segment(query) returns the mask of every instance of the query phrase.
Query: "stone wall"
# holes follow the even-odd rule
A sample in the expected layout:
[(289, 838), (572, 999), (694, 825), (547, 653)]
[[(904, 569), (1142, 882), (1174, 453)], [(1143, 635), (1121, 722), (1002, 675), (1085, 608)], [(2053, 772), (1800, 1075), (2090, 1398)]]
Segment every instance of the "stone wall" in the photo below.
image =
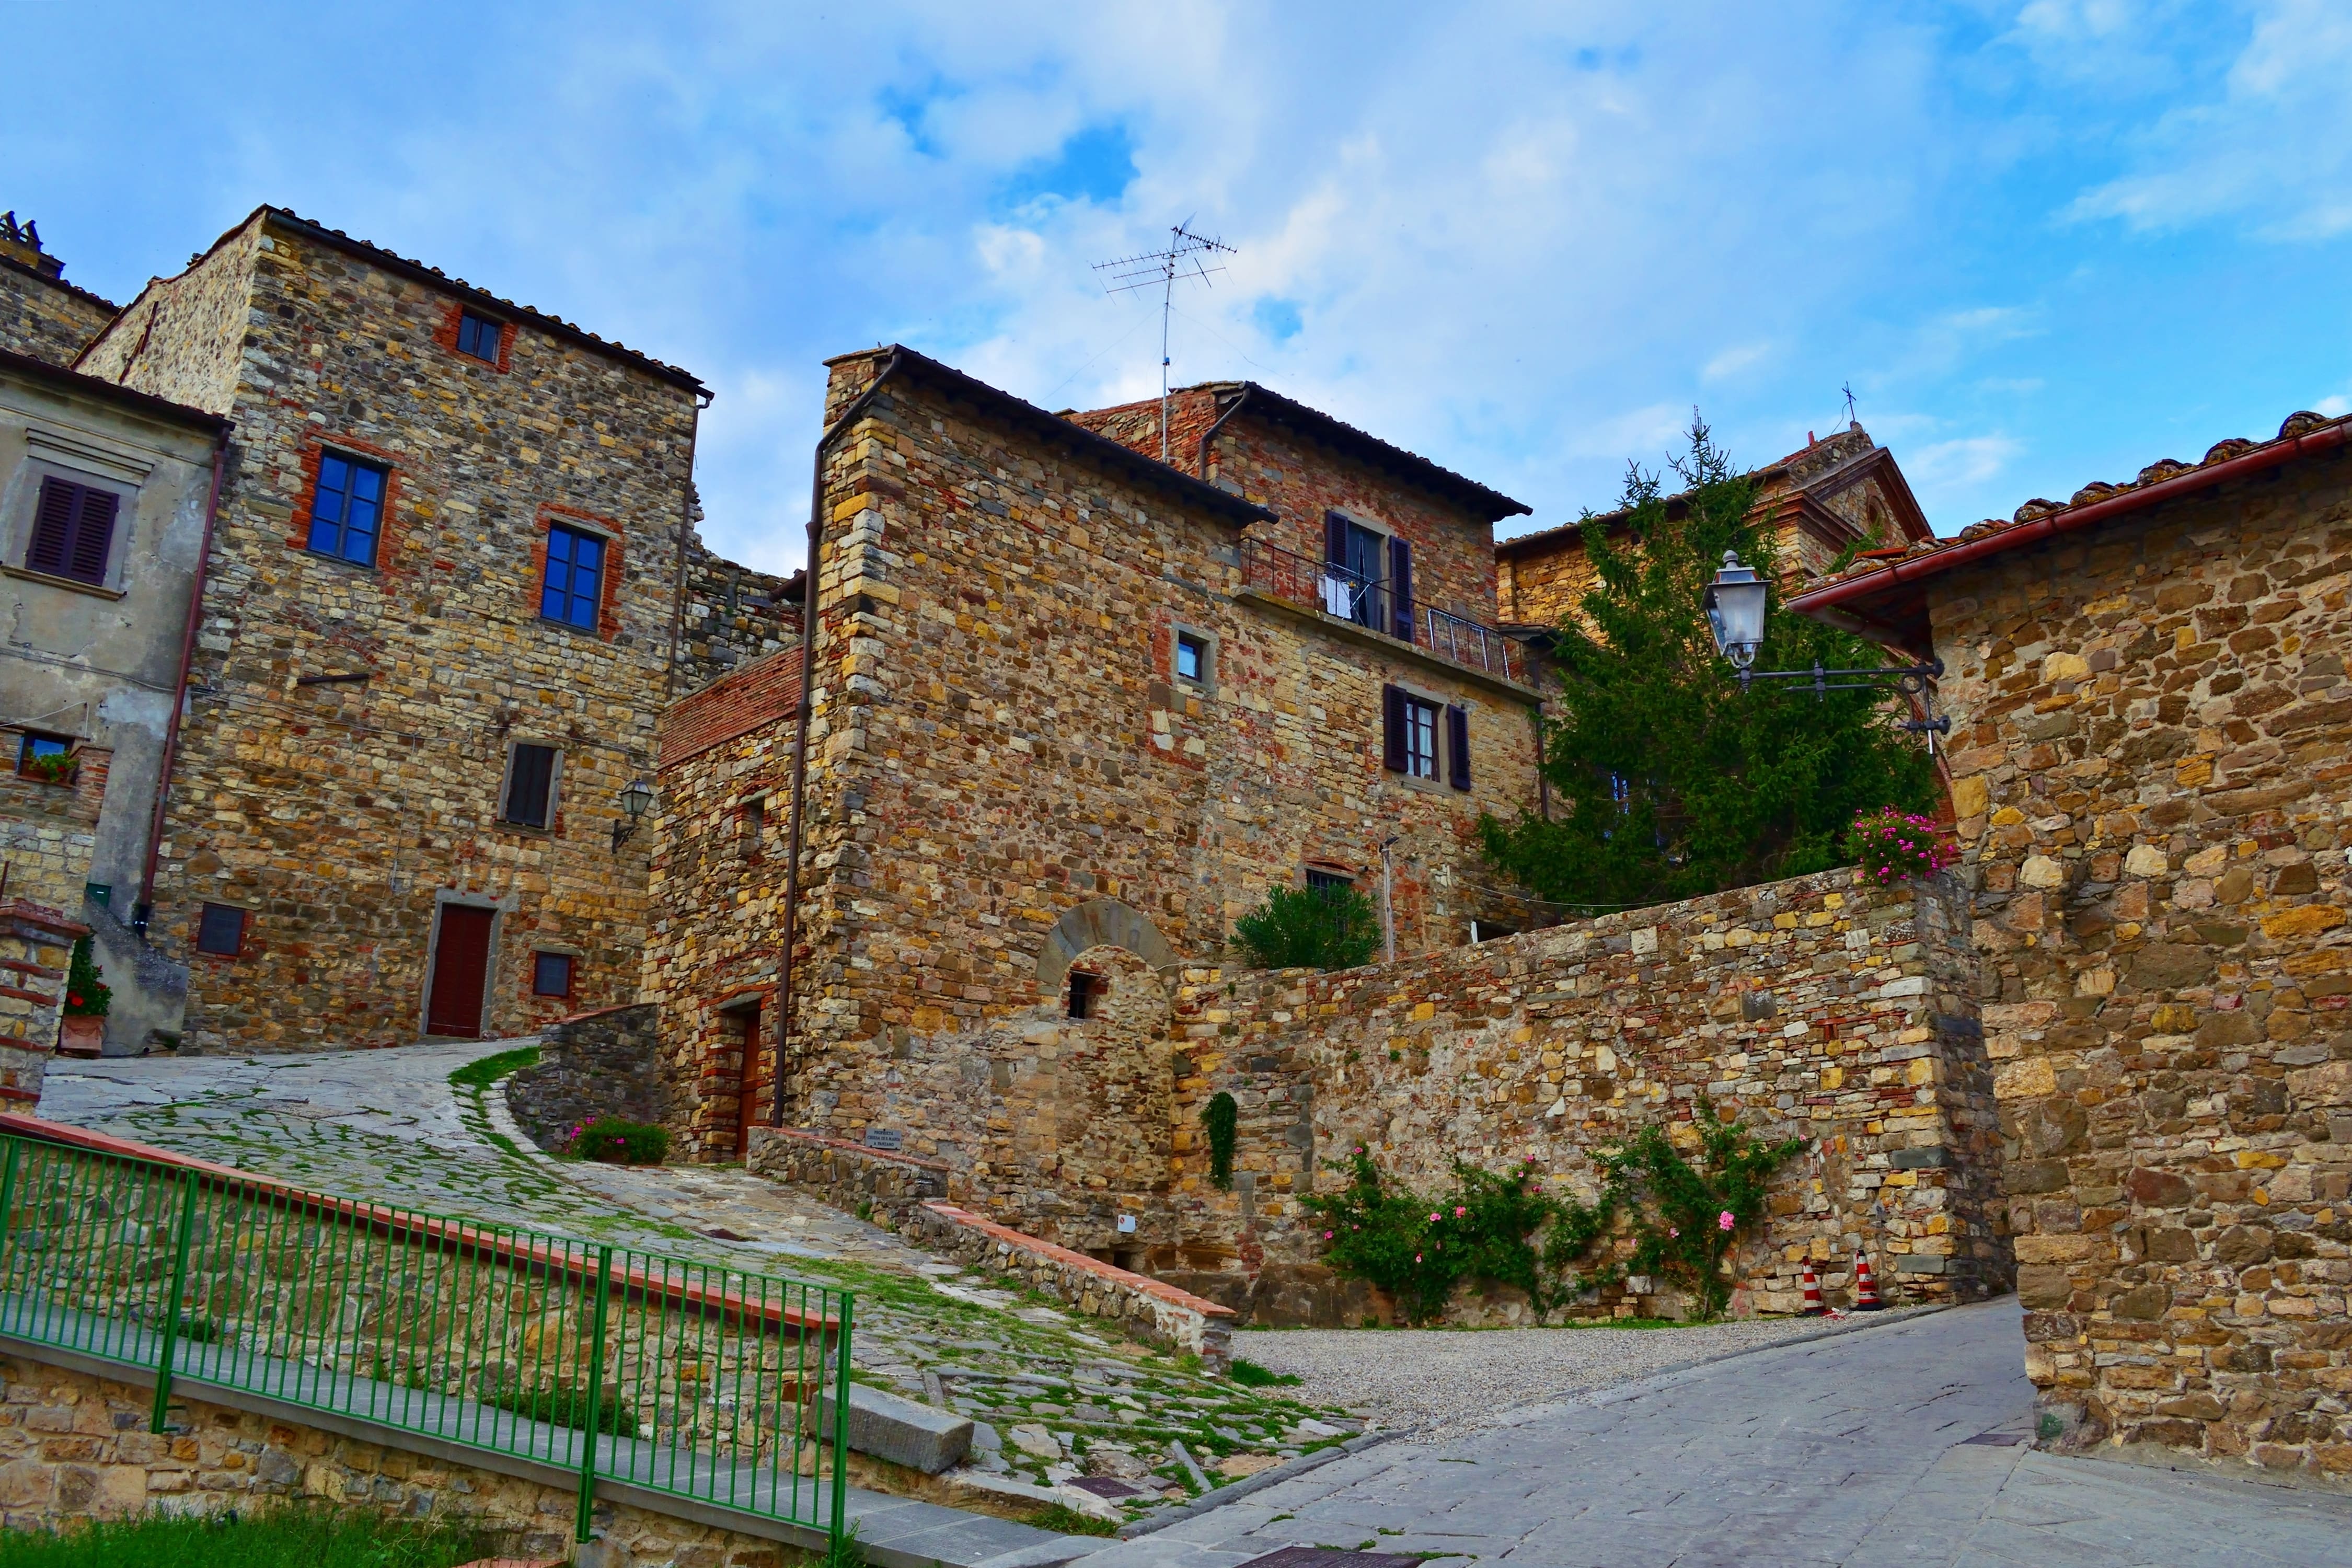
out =
[(730, 672), (774, 653), (797, 638), (802, 577), (796, 573), (788, 578), (762, 573), (716, 555), (696, 534), (689, 542), (678, 669), (672, 690), (675, 698), (695, 692)]
[[(1314, 864), (1378, 887), (1380, 840), (1393, 834), (1399, 951), (1419, 952), (1463, 942), (1474, 919), (1516, 924), (1510, 895), (1488, 889), (1475, 841), (1480, 811), (1507, 816), (1534, 795), (1533, 694), (1399, 644), (1371, 647), (1239, 601), (1235, 546), (1250, 510), (1229, 495), (1123, 453), (1105, 454), (1068, 425), (928, 363), (909, 359), (831, 457), (820, 602), (797, 1014), (804, 1031), (787, 1072), (788, 1121), (855, 1140), (867, 1125), (904, 1127), (910, 1148), (964, 1170), (985, 1157), (972, 1116), (1001, 1058), (1017, 1072), (1017, 1037), (1060, 1016), (1064, 972), (1050, 949), (1057, 923), (1097, 900), (1129, 908), (1168, 952), (1213, 960), (1233, 918)], [(741, 1078), (710, 1055), (740, 1050), (723, 1009), (774, 984), (792, 734), (782, 702), (776, 721), (664, 772), (664, 916), (648, 952), (648, 993), (664, 1000), (666, 1045), (677, 1081), (735, 1096)], [(1469, 710), (1472, 788), (1406, 780), (1381, 766), (1381, 686), (1405, 683)], [(1180, 626), (1214, 639), (1211, 680), (1188, 688), (1170, 668)], [(864, 354), (837, 363), (828, 411), (835, 415), (882, 363)], [(745, 826), (761, 800), (757, 849)], [(974, 1056), (980, 1036), (1005, 1041)]]
[(67, 365), (112, 319), (118, 308), (100, 297), (62, 281), (60, 263), (0, 234), (0, 349), (55, 364)]
[(2352, 704), (2346, 614), (2352, 589), (2352, 464), (2340, 448), (1940, 578), (1930, 598), (1936, 650), (1946, 660), (1954, 793), (1986, 966), (1988, 1045), (1998, 1077), (2031, 1375), (2053, 1427), (2290, 1473), (2352, 1478), (2352, 1423), (2343, 1405), (2352, 1365)]
[[(185, 1046), (199, 1049), (383, 1045), (415, 1039), (424, 1027), (430, 959), (445, 903), (490, 910), (493, 948), (481, 1034), (526, 1034), (585, 1008), (635, 1000), (642, 955), (647, 835), (614, 844), (624, 785), (652, 772), (655, 722), (667, 685), (697, 384), (690, 376), (363, 245), (265, 208), (178, 277), (155, 281), (87, 355), (87, 370), (236, 420), (152, 926), (158, 947), (192, 965)], [(322, 451), (334, 449), (385, 464), (391, 476), (373, 567), (314, 553), (304, 547)], [(584, 629), (539, 615), (546, 537), (560, 523), (608, 540), (600, 622)], [(501, 795), (511, 745), (526, 742), (560, 751), (554, 819), (546, 829), (504, 824)], [(203, 905), (247, 910), (244, 950), (232, 957), (192, 952)], [(456, 353), (454, 329), (464, 307), (509, 323), (498, 363)], [(537, 994), (533, 954), (570, 955), (571, 994)]]
[[(87, 1520), (131, 1518), (152, 1510), (204, 1515), (300, 1501), (365, 1509), (400, 1519), (445, 1521), (489, 1532), (509, 1554), (530, 1559), (566, 1559), (573, 1549), (577, 1486), (529, 1479), (442, 1456), (370, 1442), (280, 1413), (262, 1414), (193, 1396), (173, 1399), (170, 1433), (151, 1433), (152, 1389), (34, 1359), (21, 1351), (0, 1358), (0, 1524), (11, 1531), (61, 1528)], [(804, 1554), (779, 1542), (600, 1499), (593, 1515), (599, 1563), (697, 1564), (700, 1568), (773, 1568)]]
[[(74, 748), (75, 764), (71, 777), (53, 782), (19, 772), (14, 764), (23, 744), (23, 729), (0, 725), (0, 747), (5, 753), (0, 771), (0, 859), (6, 866), (6, 893), (58, 908), (79, 910), (92, 872), (99, 821), (105, 804), (112, 754), (108, 748), (86, 745)], [(68, 717), (68, 725), (79, 721), (79, 713)]]
[(540, 1037), (541, 1061), (503, 1079), (509, 1107), (519, 1125), (543, 1147), (553, 1148), (565, 1141), (572, 1128), (604, 1115), (658, 1125), (670, 1119), (672, 1098), (656, 1055), (656, 1007), (647, 1003), (604, 1009), (570, 1017), (546, 1029)]
[[(1903, 1300), (1964, 1300), (2008, 1289), (2012, 1269), (1999, 1207), (1991, 1084), (1979, 1027), (1963, 896), (1953, 886), (1875, 888), (1849, 870), (1792, 879), (1338, 974), (1188, 973), (1178, 998), (1173, 1246), (1150, 1250), (1149, 1272), (1266, 1322), (1351, 1322), (1378, 1305), (1320, 1264), (1320, 1238), (1298, 1198), (1331, 1180), (1320, 1164), (1360, 1144), (1408, 1183), (1441, 1188), (1455, 1156), (1494, 1170), (1529, 1159), (1553, 1182), (1590, 1196), (1598, 1189), (1592, 1155), (1649, 1122), (1685, 1126), (1702, 1095), (1764, 1133), (1811, 1141), (1779, 1180), (1764, 1235), (1742, 1247), (1736, 1262), (1746, 1305), (1765, 1312), (1798, 1310), (1801, 1265), (1811, 1258), (1833, 1300), (1846, 1291), (1855, 1247), (1872, 1254), (1884, 1289)], [(1242, 1116), (1232, 1191), (1212, 1184), (1200, 1110), (1219, 1090), (1234, 1094)]]
[(744, 1165), (752, 1173), (812, 1194), (832, 1206), (892, 1227), (907, 1227), (928, 1201), (963, 1196), (951, 1187), (951, 1170), (942, 1163), (850, 1143), (798, 1130), (758, 1126), (751, 1130)]
[(54, 910), (17, 897), (0, 903), (0, 1110), (28, 1112), (38, 1105), (47, 1065), (57, 1047), (64, 1001), (64, 984), (73, 944), (88, 929)]

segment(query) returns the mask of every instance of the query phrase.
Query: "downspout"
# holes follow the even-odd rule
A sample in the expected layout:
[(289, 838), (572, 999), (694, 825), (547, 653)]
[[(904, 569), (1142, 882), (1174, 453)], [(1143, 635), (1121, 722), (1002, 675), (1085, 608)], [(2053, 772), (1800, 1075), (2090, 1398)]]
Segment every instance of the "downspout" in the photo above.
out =
[(824, 428), (814, 447), (801, 622), (800, 687), (796, 705), (787, 834), (788, 841), (782, 931), (778, 969), (774, 1068), (771, 1081), (770, 1126), (782, 1127), (787, 1047), (793, 1019), (793, 955), (796, 943), (808, 739), (813, 711), (814, 648), (824, 511), (824, 470), (827, 449), (839, 435), (856, 425), (901, 363), (901, 353), (894, 347), (879, 373), (840, 416)]
[(1255, 389), (1255, 384), (1244, 382), (1242, 391), (1232, 404), (1228, 405), (1204, 431), (1200, 438), (1197, 466), (1199, 478), (1204, 482), (1208, 482), (1210, 454), (1212, 443), (1225, 423), (1242, 409)]
[(688, 470), (681, 503), (681, 516), (678, 532), (675, 589), (667, 667), (665, 673), (664, 705), (673, 697), (682, 637), (684, 606), (687, 590), (688, 542), (692, 532), (692, 511), (696, 497), (694, 477), (698, 438), (699, 414), (709, 405), (714, 395), (705, 390), (695, 402), (689, 433)]
[(225, 424), (216, 437), (201, 546), (194, 570), (185, 620), (174, 703), (170, 712), (159, 767), (140, 896), (133, 909), (131, 924), (143, 942), (149, 926), (170, 785), (184, 715), (187, 703), (194, 645), (198, 633), (223, 475), (227, 458), (232, 425)]

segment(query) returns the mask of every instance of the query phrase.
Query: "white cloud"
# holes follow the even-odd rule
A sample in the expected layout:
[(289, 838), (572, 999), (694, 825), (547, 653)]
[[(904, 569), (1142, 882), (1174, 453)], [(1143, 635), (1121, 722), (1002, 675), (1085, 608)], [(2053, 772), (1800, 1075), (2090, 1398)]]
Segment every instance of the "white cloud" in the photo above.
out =
[(1766, 341), (1727, 349), (1711, 358), (1701, 372), (1701, 379), (1711, 383), (1731, 378), (1763, 363), (1771, 353), (1773, 345)]
[(1907, 474), (1916, 483), (1939, 487), (1958, 488), (1978, 486), (2000, 475), (2022, 449), (2021, 442), (2000, 433), (1937, 441), (1914, 448), (1902, 458)]

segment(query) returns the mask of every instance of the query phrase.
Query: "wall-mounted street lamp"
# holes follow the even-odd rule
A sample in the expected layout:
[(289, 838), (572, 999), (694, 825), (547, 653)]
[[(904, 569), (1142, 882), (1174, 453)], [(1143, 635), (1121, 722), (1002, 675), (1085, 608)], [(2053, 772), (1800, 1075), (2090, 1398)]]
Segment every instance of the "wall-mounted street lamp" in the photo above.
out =
[(642, 777), (633, 779), (621, 792), (619, 801), (624, 816), (613, 826), (612, 847), (615, 851), (632, 837), (643, 818), (654, 804), (655, 793), (652, 785)]
[(1934, 716), (1932, 681), (1945, 672), (1940, 658), (1912, 666), (1852, 669), (1825, 669), (1817, 658), (1810, 670), (1756, 671), (1751, 668), (1762, 643), (1769, 586), (1757, 572), (1740, 562), (1735, 551), (1726, 550), (1721, 569), (1704, 592), (1703, 604), (1718, 653), (1734, 665), (1743, 691), (1755, 680), (1808, 680), (1818, 700), (1831, 690), (1895, 689), (1920, 700), (1924, 717), (1901, 720), (1898, 727), (1915, 733), (1949, 734), (1950, 718)]

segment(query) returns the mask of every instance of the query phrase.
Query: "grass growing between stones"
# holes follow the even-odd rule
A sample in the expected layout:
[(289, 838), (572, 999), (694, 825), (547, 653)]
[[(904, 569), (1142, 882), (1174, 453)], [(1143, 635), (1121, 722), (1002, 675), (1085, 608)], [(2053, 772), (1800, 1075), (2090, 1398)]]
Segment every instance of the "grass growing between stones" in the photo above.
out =
[(531, 1046), (484, 1057), (459, 1068), (448, 1075), (448, 1082), (460, 1089), (485, 1089), (503, 1077), (538, 1063), (541, 1053), (539, 1046)]
[(213, 1519), (147, 1517), (134, 1521), (93, 1522), (61, 1533), (19, 1531), (0, 1534), (0, 1568), (140, 1568), (168, 1563), (174, 1568), (450, 1568), (488, 1555), (493, 1544), (476, 1531), (442, 1525), (391, 1521), (313, 1509), (285, 1509), (248, 1517), (230, 1513)]
[(1118, 1526), (1114, 1522), (1084, 1513), (1063, 1504), (1050, 1504), (1027, 1517), (1025, 1521), (1033, 1527), (1062, 1534), (1108, 1537), (1116, 1536)]

